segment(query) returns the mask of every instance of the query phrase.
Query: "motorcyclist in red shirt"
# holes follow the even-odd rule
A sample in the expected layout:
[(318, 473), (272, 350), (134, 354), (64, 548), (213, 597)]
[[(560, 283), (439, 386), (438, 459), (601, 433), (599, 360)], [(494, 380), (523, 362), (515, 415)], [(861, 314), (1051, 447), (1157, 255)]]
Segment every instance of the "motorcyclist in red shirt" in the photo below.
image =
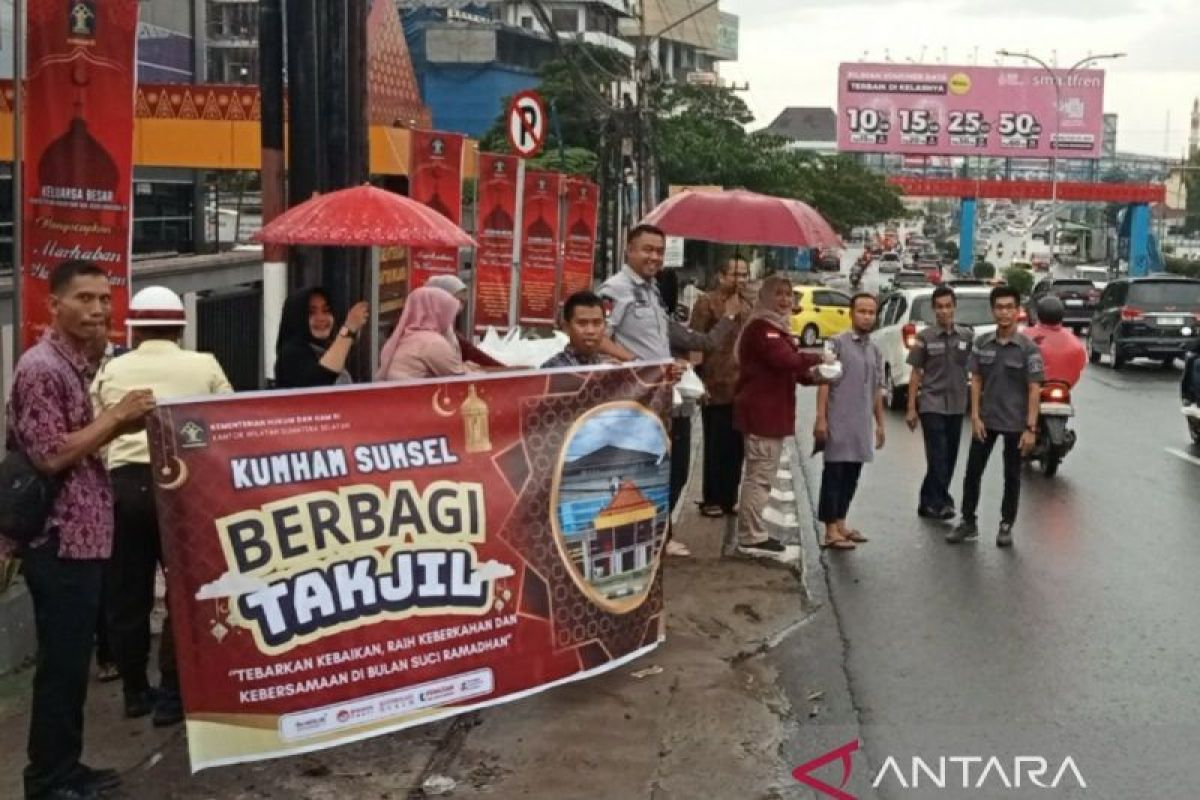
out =
[(1063, 382), (1072, 388), (1077, 383), (1088, 360), (1085, 347), (1071, 330), (1063, 328), (1064, 305), (1059, 297), (1047, 294), (1037, 302), (1037, 324), (1027, 328), (1022, 332), (1037, 344), (1042, 354), (1045, 365), (1045, 379), (1047, 383), (1054, 381)]

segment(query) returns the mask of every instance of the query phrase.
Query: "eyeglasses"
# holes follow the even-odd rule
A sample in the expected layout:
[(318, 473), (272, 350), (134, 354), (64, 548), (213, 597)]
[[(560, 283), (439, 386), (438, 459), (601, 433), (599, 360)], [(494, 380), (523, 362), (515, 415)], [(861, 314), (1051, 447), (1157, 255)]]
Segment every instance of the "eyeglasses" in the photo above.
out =
[(740, 278), (749, 278), (749, 272), (734, 272), (731, 277)]

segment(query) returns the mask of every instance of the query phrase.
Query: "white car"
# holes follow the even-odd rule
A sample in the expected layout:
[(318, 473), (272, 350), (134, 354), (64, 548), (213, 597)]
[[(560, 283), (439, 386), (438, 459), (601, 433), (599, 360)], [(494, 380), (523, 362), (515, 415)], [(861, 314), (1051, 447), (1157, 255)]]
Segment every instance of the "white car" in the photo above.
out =
[[(932, 297), (934, 286), (898, 290), (886, 298), (880, 308), (877, 328), (871, 338), (883, 353), (885, 368), (886, 401), (892, 409), (902, 409), (906, 406), (907, 390), (912, 368), (906, 362), (917, 332), (935, 323)], [(973, 328), (977, 336), (995, 331), (995, 325), (990, 306), (991, 286), (953, 286), (957, 299), (956, 322)]]

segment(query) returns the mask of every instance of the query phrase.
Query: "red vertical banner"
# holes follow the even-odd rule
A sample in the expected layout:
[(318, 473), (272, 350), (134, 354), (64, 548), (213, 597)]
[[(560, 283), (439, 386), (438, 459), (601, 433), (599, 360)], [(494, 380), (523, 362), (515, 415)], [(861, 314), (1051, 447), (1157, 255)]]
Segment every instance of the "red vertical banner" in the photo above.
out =
[[(412, 131), (411, 147), (409, 197), (436, 210), (457, 225), (462, 223), (462, 164), (465, 135), (432, 131)], [(410, 261), (409, 290), (421, 287), (432, 276), (442, 274), (458, 274), (458, 247), (444, 248), (412, 248)]]
[(574, 293), (591, 289), (593, 280), (593, 268), (597, 232), (599, 187), (593, 182), (580, 178), (568, 178), (566, 182), (566, 224), (564, 246), (563, 267), (559, 305)]
[(564, 175), (558, 173), (531, 170), (526, 172), (524, 191), (519, 320), (522, 325), (554, 325), (556, 317), (556, 293), (559, 261), (560, 227), (560, 198)]
[(59, 264), (72, 259), (90, 260), (108, 271), (113, 289), (114, 334), (124, 339), (123, 323), (128, 304), (136, 39), (138, 0), (43, 0), (28, 4), (28, 47), (23, 160), (25, 169), (22, 272), (22, 340), (25, 348), (34, 343), (50, 322), (47, 305), (49, 273)]
[(514, 247), (518, 160), (515, 156), (481, 153), (479, 157), (477, 200), (477, 243), (474, 288), (474, 326), (479, 331), (490, 326), (501, 329), (507, 328), (511, 281), (512, 256)]

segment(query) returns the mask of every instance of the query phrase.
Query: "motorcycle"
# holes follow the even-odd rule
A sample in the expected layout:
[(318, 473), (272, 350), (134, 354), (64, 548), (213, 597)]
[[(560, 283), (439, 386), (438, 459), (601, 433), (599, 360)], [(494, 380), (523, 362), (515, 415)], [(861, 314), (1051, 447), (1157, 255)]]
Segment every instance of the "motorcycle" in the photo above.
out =
[(1054, 477), (1062, 461), (1073, 448), (1078, 436), (1069, 426), (1070, 419), (1074, 416), (1070, 387), (1066, 382), (1048, 381), (1042, 386), (1040, 398), (1038, 429), (1034, 446), (1027, 457), (1028, 461), (1038, 461), (1045, 477)]
[(849, 276), (849, 282), (852, 289), (857, 290), (860, 288), (862, 277), (862, 270), (856, 266), (851, 269)]
[(1196, 364), (1200, 362), (1200, 353), (1194, 352), (1187, 357), (1184, 368), (1184, 375), (1181, 390), (1183, 406), (1181, 410), (1187, 422), (1192, 440), (1195, 445), (1200, 446), (1200, 382), (1196, 378)]

